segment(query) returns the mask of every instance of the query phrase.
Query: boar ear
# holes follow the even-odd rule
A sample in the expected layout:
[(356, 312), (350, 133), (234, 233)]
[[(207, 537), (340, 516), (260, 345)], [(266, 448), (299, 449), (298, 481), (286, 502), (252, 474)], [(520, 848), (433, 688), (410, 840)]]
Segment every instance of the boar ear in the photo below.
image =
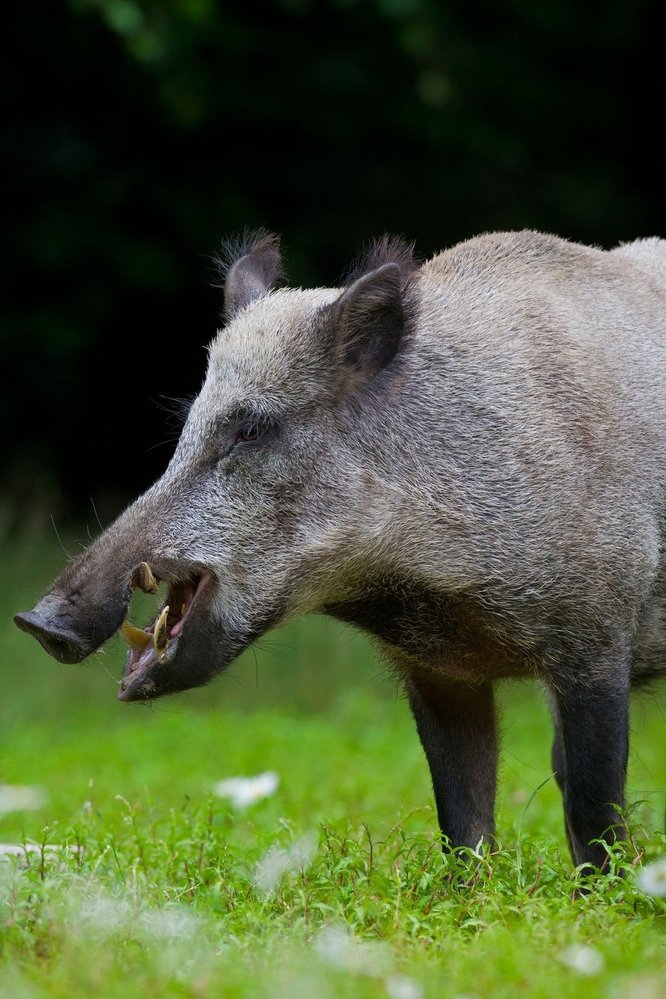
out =
[(333, 321), (329, 330), (335, 345), (334, 350), (340, 360), (355, 371), (359, 378), (369, 378), (385, 367), (397, 352), (403, 336), (405, 323), (401, 274), (400, 267), (395, 263), (387, 263), (359, 278), (345, 290), (332, 306)]
[(224, 281), (224, 317), (228, 321), (253, 301), (267, 294), (281, 277), (282, 270), (279, 237), (264, 230), (259, 230), (252, 233), (247, 233), (242, 239), (225, 244), (220, 255), (214, 259), (218, 272)]

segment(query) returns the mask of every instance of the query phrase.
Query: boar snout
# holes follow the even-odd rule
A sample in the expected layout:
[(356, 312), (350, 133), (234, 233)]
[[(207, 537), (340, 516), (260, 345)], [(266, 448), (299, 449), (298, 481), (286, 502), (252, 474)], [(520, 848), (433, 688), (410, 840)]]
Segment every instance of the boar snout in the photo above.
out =
[(129, 599), (129, 587), (110, 596), (100, 605), (96, 602), (73, 600), (71, 596), (51, 593), (46, 596), (30, 611), (15, 614), (14, 621), (18, 627), (34, 637), (53, 658), (64, 664), (78, 664), (96, 650), (119, 628), (124, 619)]
[(56, 614), (47, 619), (37, 608), (32, 611), (16, 614), (14, 620), (19, 628), (35, 637), (49, 654), (59, 662), (67, 664), (73, 664), (81, 662), (93, 649), (77, 634), (70, 629), (60, 616)]

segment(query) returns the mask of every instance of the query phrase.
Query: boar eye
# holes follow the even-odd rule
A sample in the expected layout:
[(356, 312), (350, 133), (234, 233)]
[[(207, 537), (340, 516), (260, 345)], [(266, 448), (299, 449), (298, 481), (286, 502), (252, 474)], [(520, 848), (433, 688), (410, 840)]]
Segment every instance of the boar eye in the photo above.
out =
[(269, 427), (268, 421), (264, 419), (259, 419), (239, 428), (236, 433), (234, 445), (249, 443), (259, 440), (265, 434)]

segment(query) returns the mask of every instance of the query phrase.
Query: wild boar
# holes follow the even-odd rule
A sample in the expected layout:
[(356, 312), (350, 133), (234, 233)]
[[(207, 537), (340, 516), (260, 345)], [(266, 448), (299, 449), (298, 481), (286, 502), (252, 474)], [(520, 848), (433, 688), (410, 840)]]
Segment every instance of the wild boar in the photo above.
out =
[(67, 568), (33, 610), (15, 618), (60, 662), (80, 662), (123, 626), (132, 589), (169, 584), (165, 604), (152, 627), (124, 630), (131, 645), (118, 697), (125, 701), (153, 698), (208, 682), (265, 631), (303, 612), (320, 611), (369, 631), (404, 684), (429, 765), (441, 830), (448, 845), (474, 845), (493, 836), (497, 746), (493, 688), (501, 677), (538, 677), (550, 692), (555, 730), (553, 765), (562, 793), (573, 861), (603, 866), (608, 856), (603, 844), (623, 835), (617, 810), (624, 803), (630, 688), (650, 681), (666, 669), (666, 241), (646, 238), (606, 252), (533, 231), (490, 233), (462, 243), (419, 265), (405, 242), (387, 236), (375, 243), (341, 288), (282, 288), (279, 240), (263, 231), (249, 238), (224, 262), (225, 324), (210, 347), (207, 375), (165, 474)]

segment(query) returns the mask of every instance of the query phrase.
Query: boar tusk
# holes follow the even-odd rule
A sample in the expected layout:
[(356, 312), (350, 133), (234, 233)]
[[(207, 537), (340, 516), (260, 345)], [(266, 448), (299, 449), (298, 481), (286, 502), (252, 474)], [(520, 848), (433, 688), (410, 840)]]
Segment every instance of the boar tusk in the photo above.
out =
[(120, 630), (123, 637), (134, 651), (142, 652), (150, 642), (151, 636), (146, 632), (131, 625), (128, 621), (124, 621)]
[(153, 641), (156, 651), (161, 655), (165, 652), (168, 644), (168, 638), (167, 619), (169, 611), (168, 605), (163, 608), (154, 625)]
[(138, 587), (147, 593), (157, 593), (159, 586), (158, 582), (147, 562), (143, 561), (137, 568), (134, 573), (132, 582), (134, 587)]

